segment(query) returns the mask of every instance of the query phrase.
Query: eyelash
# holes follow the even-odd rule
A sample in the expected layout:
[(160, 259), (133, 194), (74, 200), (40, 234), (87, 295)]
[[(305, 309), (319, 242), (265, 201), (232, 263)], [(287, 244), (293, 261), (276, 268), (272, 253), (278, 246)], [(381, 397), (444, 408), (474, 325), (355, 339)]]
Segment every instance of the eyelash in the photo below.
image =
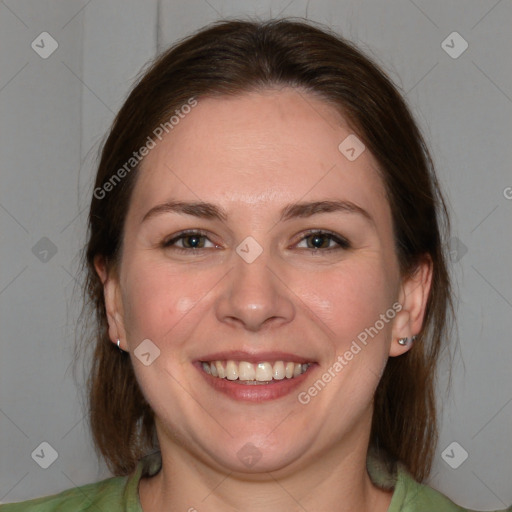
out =
[[(320, 248), (308, 248), (304, 249), (316, 255), (319, 252), (327, 252), (350, 249), (351, 245), (349, 241), (342, 237), (334, 233), (324, 230), (316, 230), (312, 229), (307, 231), (301, 239), (297, 243), (301, 242), (314, 235), (325, 237), (329, 240), (331, 240), (338, 244), (338, 247)], [(188, 237), (203, 237), (208, 238), (207, 233), (201, 230), (186, 230), (177, 234), (177, 236), (165, 241), (161, 244), (163, 248), (171, 249), (183, 253), (198, 252), (209, 248), (182, 248), (174, 245), (177, 241), (182, 240)]]

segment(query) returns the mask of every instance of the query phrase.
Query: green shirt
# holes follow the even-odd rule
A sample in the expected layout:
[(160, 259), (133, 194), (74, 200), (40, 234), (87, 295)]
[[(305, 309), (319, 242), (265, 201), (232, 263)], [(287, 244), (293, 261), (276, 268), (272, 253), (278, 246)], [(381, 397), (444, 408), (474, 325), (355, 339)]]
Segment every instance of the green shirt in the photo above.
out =
[[(23, 502), (0, 505), (0, 512), (76, 512), (87, 511), (122, 512), (143, 512), (139, 499), (138, 486), (140, 479), (144, 476), (153, 476), (161, 469), (161, 452), (155, 452), (141, 459), (136, 468), (130, 475), (121, 477), (114, 477), (98, 482), (66, 490), (60, 493)], [(384, 489), (394, 489), (391, 504), (387, 512), (475, 512), (458, 506), (440, 493), (427, 486), (415, 481), (402, 464), (398, 463), (393, 470), (373, 456), (369, 455), (367, 461), (368, 472), (374, 484)], [(507, 510), (512, 511), (512, 506)]]

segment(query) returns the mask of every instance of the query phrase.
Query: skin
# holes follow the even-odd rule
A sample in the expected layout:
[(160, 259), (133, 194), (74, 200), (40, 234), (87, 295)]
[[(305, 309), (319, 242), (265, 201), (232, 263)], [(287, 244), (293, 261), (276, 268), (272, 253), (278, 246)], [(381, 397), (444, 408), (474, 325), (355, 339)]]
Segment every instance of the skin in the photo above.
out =
[[(392, 496), (372, 484), (365, 467), (372, 416), (372, 398), (388, 357), (398, 357), (411, 347), (399, 345), (396, 339), (417, 334), (421, 328), (431, 281), (431, 264), (426, 260), (411, 278), (401, 278), (393, 241), (391, 213), (374, 157), (366, 150), (352, 163), (337, 148), (352, 131), (342, 117), (330, 106), (308, 92), (286, 88), (247, 93), (237, 97), (199, 99), (197, 106), (144, 159), (126, 219), (121, 259), (117, 269), (107, 269), (99, 256), (95, 267), (103, 280), (111, 341), (121, 340), (121, 348), (130, 352), (139, 384), (155, 413), (163, 467), (155, 477), (142, 479), (139, 491), (143, 510), (250, 511), (318, 511), (387, 510)], [(365, 328), (370, 327), (398, 300), (403, 309), (305, 406), (297, 401), (297, 391), (277, 400), (260, 403), (239, 402), (212, 389), (191, 363), (203, 355), (222, 350), (281, 351), (302, 355), (319, 364), (298, 391), (307, 390)], [(367, 211), (372, 221), (357, 213), (333, 212), (280, 221), (280, 211), (286, 204), (319, 200), (348, 200)], [(141, 220), (151, 208), (170, 200), (209, 201), (227, 210), (226, 221), (167, 212)], [(161, 245), (187, 228), (207, 231), (201, 250), (191, 249), (183, 254)], [(308, 229), (328, 230), (350, 241), (350, 248), (307, 250), (315, 248)], [(146, 367), (132, 353), (144, 339), (149, 339), (160, 349), (160, 356)], [(247, 236), (252, 236), (264, 251), (250, 264), (234, 250)], [(262, 458), (249, 469), (236, 454), (247, 443), (255, 444)], [(316, 246), (338, 247), (336, 242), (326, 238)], [(176, 242), (178, 247), (190, 247), (191, 238)]]

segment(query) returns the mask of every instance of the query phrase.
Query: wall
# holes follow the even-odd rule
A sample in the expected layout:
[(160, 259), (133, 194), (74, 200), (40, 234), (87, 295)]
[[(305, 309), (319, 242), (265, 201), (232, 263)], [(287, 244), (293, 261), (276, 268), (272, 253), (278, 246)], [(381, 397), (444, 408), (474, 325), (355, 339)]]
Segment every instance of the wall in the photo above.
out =
[[(389, 1), (220, 1), (156, 2), (111, 0), (107, 2), (6, 0), (0, 4), (1, 58), (0, 100), (2, 175), (0, 194), (1, 248), (0, 286), (1, 356), (0, 432), (0, 501), (12, 502), (48, 494), (110, 476), (103, 463), (96, 461), (71, 369), (71, 358), (80, 299), (76, 292), (79, 252), (84, 239), (87, 203), (91, 192), (96, 154), (102, 138), (142, 66), (160, 49), (217, 18), (253, 15), (263, 17), (298, 16), (328, 24), (372, 55), (402, 88), (429, 141), (453, 216), (452, 269), (457, 282), (459, 340), (453, 363), (452, 394), (445, 396), (447, 360), (443, 362), (438, 394), (444, 411), (440, 441), (430, 483), (465, 507), (485, 509), (504, 507), (512, 502), (510, 429), (512, 417), (511, 340), (512, 285), (510, 269), (512, 189), (510, 132), (512, 127), (512, 68), (510, 62), (512, 7), (509, 1)], [(46, 470), (35, 462), (44, 441), (42, 464), (50, 462), (54, 449), (59, 456)], [(53, 41), (41, 32), (48, 32), (59, 46), (50, 56)]]

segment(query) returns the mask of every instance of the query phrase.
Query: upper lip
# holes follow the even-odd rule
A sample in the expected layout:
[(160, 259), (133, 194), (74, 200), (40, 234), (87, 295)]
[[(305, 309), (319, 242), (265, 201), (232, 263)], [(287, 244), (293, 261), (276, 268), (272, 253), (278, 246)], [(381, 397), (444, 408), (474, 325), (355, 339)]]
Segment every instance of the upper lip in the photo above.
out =
[(237, 350), (239, 351), (226, 351), (213, 353), (200, 357), (197, 361), (205, 362), (231, 360), (236, 361), (243, 361), (251, 363), (284, 361), (287, 362), (303, 363), (302, 364), (315, 362), (314, 359), (290, 353), (272, 351), (260, 352), (250, 352)]

